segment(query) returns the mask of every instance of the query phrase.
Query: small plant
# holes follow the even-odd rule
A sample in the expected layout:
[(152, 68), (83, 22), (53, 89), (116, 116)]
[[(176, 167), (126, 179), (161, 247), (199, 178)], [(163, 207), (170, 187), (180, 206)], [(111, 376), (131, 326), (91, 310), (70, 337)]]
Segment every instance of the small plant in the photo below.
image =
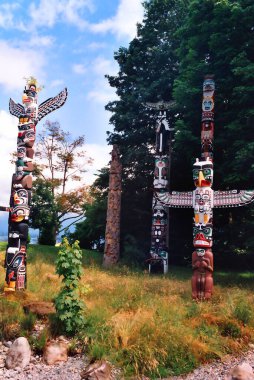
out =
[(36, 321), (36, 315), (30, 312), (26, 315), (25, 315), (21, 321), (20, 325), (21, 329), (26, 331), (28, 332), (32, 331), (33, 328)]
[(49, 336), (47, 328), (43, 329), (39, 335), (40, 336), (33, 337), (35, 336), (29, 336), (28, 339), (31, 346), (33, 350), (36, 354), (41, 354), (43, 351), (45, 347)]
[(251, 309), (249, 304), (243, 300), (240, 300), (240, 301), (236, 306), (233, 312), (234, 317), (236, 318), (244, 324), (246, 325), (251, 322), (252, 316), (252, 309)]
[(242, 335), (240, 327), (233, 321), (227, 320), (225, 320), (219, 327), (220, 331), (222, 336), (225, 336), (233, 338), (240, 338)]
[(75, 333), (83, 327), (85, 322), (85, 319), (83, 314), (85, 306), (81, 299), (79, 293), (79, 284), (82, 273), (82, 252), (77, 241), (71, 246), (66, 238), (64, 238), (61, 248), (58, 254), (58, 258), (56, 262), (56, 272), (59, 276), (63, 276), (62, 283), (63, 285), (55, 300), (55, 305), (58, 319), (63, 326), (65, 331), (69, 335)]

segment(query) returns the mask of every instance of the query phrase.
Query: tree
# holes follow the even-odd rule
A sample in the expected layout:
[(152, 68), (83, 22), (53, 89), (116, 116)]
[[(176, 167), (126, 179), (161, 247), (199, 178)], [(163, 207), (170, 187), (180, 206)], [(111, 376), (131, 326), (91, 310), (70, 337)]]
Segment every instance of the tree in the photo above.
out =
[[(145, 3), (145, 17), (143, 23), (138, 25), (137, 37), (132, 40), (128, 48), (121, 47), (114, 56), (119, 65), (119, 74), (115, 76), (108, 76), (109, 84), (116, 89), (119, 100), (109, 103), (105, 108), (113, 113), (110, 121), (114, 126), (113, 132), (109, 133), (108, 140), (110, 144), (117, 144), (120, 148), (123, 171), (122, 218), (121, 231), (122, 251), (126, 250), (124, 246), (126, 241), (130, 241), (130, 236), (134, 238), (138, 246), (143, 252), (142, 261), (149, 251), (150, 241), (152, 194), (152, 186), (154, 165), (153, 148), (155, 140), (155, 128), (156, 112), (148, 112), (144, 106), (144, 102), (156, 102), (160, 100), (171, 101), (174, 80), (177, 74), (178, 63), (176, 58), (175, 49), (178, 43), (174, 33), (181, 23), (185, 10), (184, 3), (180, 1), (168, 0), (153, 0)], [(173, 110), (170, 114), (171, 122), (176, 118)]]
[(98, 250), (103, 251), (104, 245), (102, 242), (104, 240), (106, 224), (107, 204), (107, 194), (109, 179), (109, 169), (105, 167), (101, 169), (99, 174), (97, 178), (94, 182), (89, 191), (91, 202), (84, 205), (85, 220), (80, 222), (75, 225), (75, 232), (69, 235), (74, 242), (77, 238), (78, 239), (82, 248), (91, 249), (95, 245)]
[[(144, 3), (145, 16), (142, 24), (138, 25), (137, 37), (132, 40), (128, 48), (120, 48), (115, 54), (115, 58), (119, 65), (119, 74), (115, 76), (108, 76), (109, 84), (116, 89), (119, 99), (106, 105), (106, 109), (112, 112), (111, 122), (114, 127), (108, 138), (109, 143), (118, 145), (121, 151), (123, 167), (122, 226), (122, 243), (127, 235), (132, 235), (145, 254), (149, 249), (150, 240), (152, 185), (154, 161), (152, 148), (154, 144), (155, 115), (151, 115), (143, 108), (143, 103), (161, 100), (175, 100), (176, 106), (170, 113), (171, 122), (176, 128), (176, 134), (171, 175), (171, 189), (176, 190), (193, 190), (192, 173), (193, 160), (200, 155), (200, 141), (202, 82), (205, 74), (214, 74), (216, 83), (215, 128), (215, 188), (222, 190), (228, 188), (253, 188), (254, 173), (252, 162), (254, 147), (251, 126), (254, 118), (252, 102), (253, 96), (253, 67), (254, 53), (253, 26), (254, 6), (252, 0), (206, 0), (202, 1), (194, 0), (179, 1), (165, 0), (152, 0)], [(252, 252), (254, 240), (247, 238), (254, 209), (250, 208), (227, 210), (215, 213), (215, 250), (227, 252)], [(181, 257), (190, 255), (192, 250), (191, 225), (191, 210), (174, 210), (170, 212), (173, 222), (168, 223), (173, 236), (173, 251), (179, 253)], [(240, 242), (239, 235), (245, 237), (244, 244)], [(233, 237), (230, 231), (238, 231)]]
[[(179, 74), (174, 84), (174, 96), (178, 105), (180, 116), (178, 121), (175, 148), (175, 164), (172, 169), (175, 183), (181, 183), (181, 177), (186, 179), (186, 185), (190, 188), (192, 184), (190, 167), (183, 162), (189, 162), (190, 156), (198, 158), (200, 135), (200, 106), (200, 90), (204, 75), (214, 73), (216, 86), (215, 105), (215, 137), (214, 152), (215, 174), (214, 189), (253, 189), (254, 172), (252, 163), (254, 151), (253, 133), (250, 127), (253, 120), (253, 109), (252, 100), (254, 93), (253, 81), (254, 53), (253, 30), (254, 4), (252, 0), (224, 1), (205, 0), (201, 2), (193, 0), (190, 5), (185, 23), (176, 31), (180, 42), (177, 52), (179, 63)], [(214, 215), (215, 223), (214, 227), (215, 245), (214, 251), (225, 257), (228, 263), (230, 253), (252, 253), (254, 246), (254, 240), (248, 235), (252, 227), (253, 213), (253, 206), (248, 208), (215, 210)], [(180, 162), (182, 166), (181, 175), (176, 169)], [(190, 174), (186, 173), (187, 168)]]
[[(88, 193), (88, 187), (83, 185), (79, 186), (76, 184), (82, 180), (82, 174), (85, 170), (86, 165), (92, 161), (87, 158), (84, 150), (82, 149), (84, 145), (84, 137), (80, 136), (73, 140), (69, 133), (62, 130), (58, 122), (47, 122), (44, 126), (44, 130), (38, 137), (38, 142), (36, 148), (36, 155), (40, 161), (37, 165), (34, 173), (37, 178), (35, 182), (35, 194), (32, 201), (33, 207), (31, 215), (31, 227), (40, 229), (40, 243), (44, 242), (48, 243), (50, 237), (51, 243), (55, 243), (57, 234), (61, 233), (68, 223), (68, 227), (84, 217), (83, 204), (90, 201)], [(64, 228), (61, 228), (64, 222)]]

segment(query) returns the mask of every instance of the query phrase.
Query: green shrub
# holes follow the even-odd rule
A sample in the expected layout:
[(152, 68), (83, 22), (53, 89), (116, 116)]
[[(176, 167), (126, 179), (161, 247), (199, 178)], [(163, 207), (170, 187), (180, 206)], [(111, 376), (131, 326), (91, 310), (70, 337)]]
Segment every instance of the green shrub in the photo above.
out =
[(85, 322), (84, 313), (85, 306), (79, 295), (79, 284), (82, 273), (82, 252), (77, 241), (71, 246), (68, 242), (67, 238), (64, 238), (56, 263), (56, 272), (59, 276), (63, 276), (62, 283), (63, 285), (55, 300), (55, 305), (58, 319), (67, 334), (70, 335), (75, 333), (83, 327)]

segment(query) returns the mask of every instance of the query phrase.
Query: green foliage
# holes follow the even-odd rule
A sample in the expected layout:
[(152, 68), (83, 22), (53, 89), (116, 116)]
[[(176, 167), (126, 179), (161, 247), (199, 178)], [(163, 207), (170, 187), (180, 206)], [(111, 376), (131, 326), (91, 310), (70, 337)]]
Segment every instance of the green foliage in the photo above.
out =
[(236, 305), (233, 314), (235, 318), (236, 318), (244, 324), (246, 325), (249, 324), (252, 319), (253, 313), (253, 311), (249, 303), (245, 300), (240, 300)]
[(27, 332), (33, 331), (32, 330), (36, 321), (36, 315), (30, 312), (29, 313), (25, 315), (20, 324), (21, 329), (26, 331)]
[(20, 303), (16, 301), (12, 301), (7, 299), (2, 296), (0, 299), (0, 340), (7, 340), (16, 338), (20, 332), (20, 323), (24, 317), (24, 313)]
[(84, 326), (85, 319), (84, 316), (84, 303), (81, 301), (79, 293), (79, 284), (82, 273), (82, 252), (79, 247), (78, 240), (71, 246), (65, 237), (63, 240), (62, 246), (58, 254), (58, 258), (56, 262), (56, 272), (59, 276), (63, 276), (62, 281), (62, 288), (57, 296), (55, 300), (55, 305), (57, 313), (57, 317), (63, 326), (67, 334), (71, 335), (76, 332)]
[(34, 353), (38, 354), (42, 354), (45, 347), (48, 339), (49, 337), (49, 333), (47, 328), (44, 328), (37, 337), (33, 336), (32, 335), (28, 336), (28, 340), (31, 346)]
[(240, 338), (242, 335), (241, 330), (239, 326), (236, 322), (229, 320), (225, 320), (220, 324), (219, 328), (222, 336), (236, 338)]
[[(75, 232), (69, 235), (72, 240), (78, 239), (82, 248), (86, 248), (91, 249), (95, 243), (98, 251), (103, 251), (104, 245), (101, 244), (101, 240), (105, 234), (106, 223), (107, 203), (107, 194), (105, 191), (101, 191), (99, 186), (101, 186), (95, 182), (90, 192), (92, 199), (93, 199), (91, 203), (84, 206), (85, 216), (85, 220), (75, 225)], [(107, 186), (109, 178), (107, 173)], [(101, 173), (105, 173), (102, 170)]]

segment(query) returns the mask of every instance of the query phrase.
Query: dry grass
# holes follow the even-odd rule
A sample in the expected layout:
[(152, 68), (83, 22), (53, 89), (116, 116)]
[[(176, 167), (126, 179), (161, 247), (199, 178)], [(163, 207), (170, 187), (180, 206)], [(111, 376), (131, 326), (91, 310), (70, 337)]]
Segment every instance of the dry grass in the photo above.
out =
[[(87, 251), (85, 260), (84, 273), (79, 291), (86, 304), (86, 316), (87, 324), (85, 330), (81, 332), (80, 336), (87, 350), (95, 359), (105, 357), (124, 369), (125, 377), (144, 374), (154, 378), (183, 373), (190, 371), (200, 363), (222, 358), (228, 354), (237, 353), (247, 348), (249, 343), (254, 342), (254, 279), (252, 274), (239, 275), (225, 274), (218, 276), (213, 297), (211, 302), (197, 303), (191, 300), (190, 278), (191, 272), (187, 269), (172, 268), (168, 276), (158, 276), (150, 277), (146, 272), (134, 272), (125, 267), (120, 267), (113, 271), (105, 271), (98, 266), (99, 257)], [(60, 287), (60, 279), (55, 275), (54, 260), (56, 253), (56, 248), (33, 246), (28, 261), (28, 289), (25, 294), (26, 299), (42, 301), (53, 300)], [(16, 313), (18, 317), (10, 322), (14, 324), (23, 318), (20, 306), (23, 297), (13, 300), (14, 304), (4, 304), (0, 309), (13, 307), (12, 316)], [(4, 270), (0, 267), (0, 283), (3, 287)], [(8, 324), (5, 317), (5, 330)]]

